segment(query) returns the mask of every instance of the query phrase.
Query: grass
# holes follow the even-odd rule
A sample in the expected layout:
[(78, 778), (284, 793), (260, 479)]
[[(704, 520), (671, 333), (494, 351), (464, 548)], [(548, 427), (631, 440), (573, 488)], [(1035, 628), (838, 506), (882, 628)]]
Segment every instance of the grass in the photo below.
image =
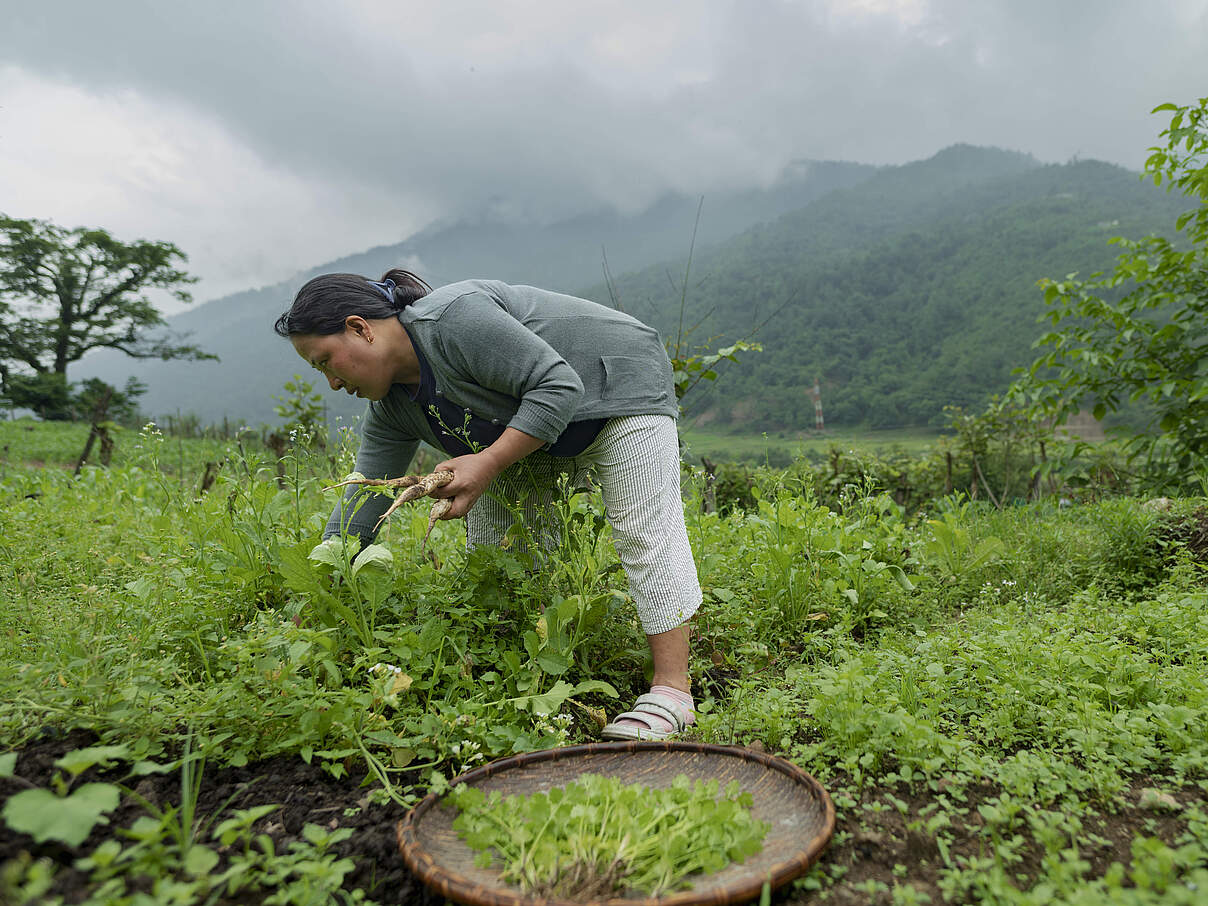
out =
[[(30, 418), (0, 421), (0, 469), (13, 465), (29, 465), (63, 469), (74, 469), (84, 449), (90, 428), (87, 424), (68, 422), (40, 422)], [(163, 470), (178, 475), (203, 471), (206, 462), (225, 459), (227, 447), (238, 446), (240, 442), (258, 449), (262, 447), (257, 434), (249, 429), (240, 437), (222, 440), (172, 437), (167, 439), (161, 446), (159, 465)], [(115, 435), (114, 466), (128, 465), (139, 455), (139, 429), (117, 427), (112, 429)], [(99, 448), (94, 445), (90, 460), (95, 462), (99, 456)]]
[(916, 454), (934, 444), (940, 433), (930, 429), (856, 429), (838, 428), (820, 432), (737, 433), (732, 434), (696, 428), (689, 423), (681, 426), (681, 437), (689, 461), (699, 462), (702, 456), (716, 461), (735, 462), (782, 467), (802, 456), (812, 459), (823, 458), (833, 445), (845, 449), (856, 448), (871, 452), (898, 450)]
[[(839, 831), (823, 862), (784, 896), (787, 903), (1193, 904), (1208, 884), (1208, 604), (1201, 542), (1208, 534), (1206, 501), (1180, 500), (1166, 513), (1125, 497), (1063, 508), (1044, 502), (997, 511), (977, 501), (935, 501), (910, 514), (872, 487), (819, 501), (807, 467), (786, 472), (760, 471), (746, 507), (706, 513), (689, 479), (685, 512), (706, 598), (695, 626), (692, 666), (700, 715), (692, 738), (760, 748), (790, 759), (822, 780), (838, 805)], [(131, 432), (121, 436), (113, 468), (65, 469), (84, 437), (65, 428), (4, 423), (0, 503), (0, 749), (18, 753), (46, 732), (85, 728), (138, 764), (170, 763), (186, 742), (208, 766), (264, 764), (270, 758), (305, 759), (339, 780), (364, 774), (371, 788), (363, 808), (413, 801), (454, 774), (500, 755), (594, 739), (593, 712), (622, 710), (641, 689), (644, 647), (596, 496), (575, 493), (557, 508), (563, 544), (538, 572), (515, 550), (464, 551), (460, 524), (438, 524), (431, 558), (420, 555), (427, 506), (401, 508), (366, 558), (334, 543), (311, 559), (335, 496), (321, 489), (349, 471), (351, 450), (290, 450), (281, 470), (264, 450)], [(120, 902), (153, 885), (174, 885), (178, 903), (201, 903), (230, 892), (234, 854), (204, 851), (186, 866), (179, 847), (131, 850), (130, 838), (102, 828), (102, 838), (47, 856), (32, 843), (0, 876), (1, 901), (50, 902), (63, 878), (85, 878), (90, 903)], [(208, 493), (181, 479), (220, 451), (226, 461)], [(245, 854), (270, 818), (241, 801)], [(322, 898), (273, 902), (347, 902), (371, 893), (340, 888), (336, 871)], [(323, 815), (324, 826), (339, 835), (338, 815)], [(290, 875), (300, 891), (316, 879)]]

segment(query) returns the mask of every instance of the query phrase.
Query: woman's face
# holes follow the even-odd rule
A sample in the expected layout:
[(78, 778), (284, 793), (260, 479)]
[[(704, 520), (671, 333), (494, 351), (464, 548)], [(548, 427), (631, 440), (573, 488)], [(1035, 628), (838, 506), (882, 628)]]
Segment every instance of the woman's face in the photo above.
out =
[(329, 335), (310, 334), (290, 337), (295, 349), (301, 357), (325, 376), (332, 390), (342, 390), (363, 399), (380, 400), (386, 396), (393, 382), (393, 371), (385, 356), (385, 345), (375, 334), (370, 323), (360, 318), (348, 318), (343, 332)]

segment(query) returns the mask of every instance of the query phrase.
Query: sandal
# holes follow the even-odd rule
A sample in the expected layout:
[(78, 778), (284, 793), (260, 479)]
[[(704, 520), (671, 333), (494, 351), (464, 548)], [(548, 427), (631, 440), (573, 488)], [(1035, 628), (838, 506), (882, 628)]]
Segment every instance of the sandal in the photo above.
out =
[[(648, 693), (638, 697), (633, 710), (621, 713), (601, 731), (602, 738), (620, 740), (661, 740), (669, 738), (683, 731), (689, 723), (692, 716), (691, 710), (670, 696), (659, 693)], [(626, 718), (644, 723), (644, 727), (618, 724)], [(671, 730), (663, 730), (660, 723), (651, 719), (653, 715), (672, 725)]]

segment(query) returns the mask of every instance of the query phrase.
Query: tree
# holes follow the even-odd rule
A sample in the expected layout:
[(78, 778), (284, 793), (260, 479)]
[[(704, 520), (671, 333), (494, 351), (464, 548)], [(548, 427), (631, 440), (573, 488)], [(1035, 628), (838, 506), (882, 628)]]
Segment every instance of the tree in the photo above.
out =
[(1208, 454), (1208, 97), (1193, 105), (1162, 104), (1152, 112), (1171, 112), (1170, 126), (1161, 133), (1167, 144), (1151, 148), (1143, 176), (1183, 192), (1199, 204), (1178, 217), (1175, 226), (1181, 240), (1150, 236), (1137, 241), (1111, 240), (1123, 248), (1113, 271), (1079, 281), (1073, 273), (1062, 281), (1042, 281), (1053, 329), (1036, 342), (1048, 349), (1013, 387), (1013, 394), (1028, 401), (1037, 415), (1052, 417), (1058, 425), (1081, 408), (1090, 408), (1098, 419), (1128, 402), (1139, 403), (1152, 413), (1147, 426), (1127, 437), (1127, 447), (1143, 481), (1155, 488), (1189, 483)]
[(68, 418), (70, 413), (67, 367), (93, 348), (114, 348), (134, 358), (207, 359), (215, 357), (163, 333), (152, 333), (167, 324), (144, 294), (151, 288), (163, 289), (182, 302), (192, 301), (184, 286), (196, 279), (176, 266), (187, 258), (173, 243), (142, 240), (126, 243), (99, 229), (65, 229), (46, 221), (14, 219), (0, 214), (0, 393), (16, 405), (30, 407), (46, 418)]

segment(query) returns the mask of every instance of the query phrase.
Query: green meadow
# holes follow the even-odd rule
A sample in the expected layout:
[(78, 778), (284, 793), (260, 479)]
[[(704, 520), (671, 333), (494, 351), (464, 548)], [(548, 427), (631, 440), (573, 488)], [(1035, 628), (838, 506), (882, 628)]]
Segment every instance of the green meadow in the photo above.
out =
[[(351, 471), (354, 437), (319, 448), (297, 436), (280, 461), (253, 437), (178, 440), (151, 429), (122, 431), (111, 466), (72, 471), (87, 429), (19, 421), (0, 423), (0, 714), (0, 903), (423, 903), (394, 846), (394, 825), (405, 809), (461, 772), (500, 756), (596, 739), (598, 713), (622, 711), (643, 688), (644, 645), (597, 496), (568, 490), (556, 510), (562, 545), (539, 569), (514, 548), (466, 553), (460, 522), (438, 524), (429, 557), (420, 552), (427, 507), (404, 507), (360, 558), (351, 543), (318, 544), (335, 495), (322, 489)], [(685, 510), (706, 599), (693, 628), (693, 670), (698, 718), (687, 738), (773, 752), (821, 780), (838, 808), (837, 833), (820, 862), (772, 899), (782, 903), (1197, 904), (1208, 889), (1208, 502), (1202, 496), (1154, 501), (1115, 493), (1060, 506), (1055, 496), (1001, 509), (959, 492), (901, 506), (870, 472), (836, 485), (829, 460), (815, 462), (794, 438), (788, 465), (746, 470), (743, 493), (706, 501), (703, 470), (685, 469)], [(690, 451), (724, 440), (688, 430)], [(926, 437), (899, 436), (889, 446), (907, 450)], [(207, 461), (219, 463), (211, 486), (200, 489)], [(813, 443), (867, 440), (836, 434)]]

